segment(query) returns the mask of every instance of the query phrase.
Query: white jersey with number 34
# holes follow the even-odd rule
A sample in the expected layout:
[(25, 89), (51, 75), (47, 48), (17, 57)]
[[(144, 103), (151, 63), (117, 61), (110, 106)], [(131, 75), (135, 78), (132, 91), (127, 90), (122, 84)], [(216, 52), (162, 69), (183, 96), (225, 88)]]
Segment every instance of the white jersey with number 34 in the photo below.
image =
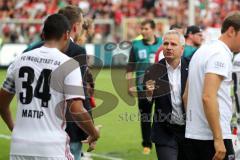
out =
[[(85, 99), (84, 95), (82, 91), (82, 78), (78, 62), (70, 58), (55, 48), (48, 48), (43, 46), (43, 47), (24, 53), (14, 61), (8, 69), (6, 80), (3, 84), (3, 89), (11, 93), (16, 94), (17, 100), (17, 111), (16, 120), (12, 134), (11, 155), (22, 155), (46, 157), (65, 157), (69, 156), (68, 137), (65, 131), (65, 113), (66, 109), (65, 104), (65, 100), (76, 98)], [(75, 87), (75, 91), (71, 89)]]

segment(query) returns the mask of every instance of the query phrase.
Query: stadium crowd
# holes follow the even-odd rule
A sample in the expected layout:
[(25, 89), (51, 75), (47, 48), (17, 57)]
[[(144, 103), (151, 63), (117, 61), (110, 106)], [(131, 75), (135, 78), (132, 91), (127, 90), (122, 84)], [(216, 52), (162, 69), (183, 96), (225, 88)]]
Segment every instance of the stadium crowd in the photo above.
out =
[[(61, 8), (69, 4), (76, 5), (83, 9), (87, 16), (94, 19), (113, 19), (116, 27), (120, 26), (124, 18), (148, 17), (149, 18), (167, 18), (169, 21), (169, 25), (178, 23), (186, 27), (188, 18), (188, 0), (170, 0), (166, 1), (162, 0), (51, 0), (0, 0), (0, 19), (35, 19), (33, 20), (42, 19), (48, 15), (54, 13)], [(196, 24), (202, 27), (203, 29), (207, 27), (219, 27), (221, 22), (228, 12), (240, 9), (240, 2), (236, 0), (195, 0), (196, 16)], [(29, 43), (38, 39), (41, 28), (41, 24), (26, 24), (2, 23), (0, 26), (1, 34), (2, 32), (1, 39), (5, 42), (12, 42)], [(105, 25), (95, 25), (95, 33), (91, 42), (95, 43), (102, 42), (102, 40), (110, 35), (110, 27)], [(120, 41), (119, 37), (114, 32), (115, 38), (110, 40)]]

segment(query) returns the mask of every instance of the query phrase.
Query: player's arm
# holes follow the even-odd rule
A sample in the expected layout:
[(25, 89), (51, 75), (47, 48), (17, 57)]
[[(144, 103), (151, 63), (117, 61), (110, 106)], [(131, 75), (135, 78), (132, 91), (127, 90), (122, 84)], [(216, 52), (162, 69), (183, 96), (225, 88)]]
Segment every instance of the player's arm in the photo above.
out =
[(67, 100), (67, 101), (69, 112), (71, 115), (76, 124), (91, 137), (91, 142), (88, 143), (90, 143), (96, 141), (99, 137), (99, 133), (96, 129), (94, 125), (91, 117), (87, 111), (83, 106), (82, 100), (79, 98), (75, 99)]
[[(86, 132), (89, 136), (86, 143), (89, 143), (89, 151), (93, 150), (95, 147), (95, 142), (99, 137), (99, 133), (98, 129), (94, 127), (91, 117), (87, 111), (83, 106), (83, 104), (82, 100), (86, 99), (85, 98), (85, 95), (83, 87), (82, 78), (81, 72), (77, 61), (73, 60), (71, 65), (76, 65), (77, 68), (71, 72), (65, 77), (63, 90), (64, 90), (65, 99), (66, 99), (68, 108), (67, 115), (70, 119), (73, 119), (76, 124)], [(57, 75), (58, 74), (53, 74), (52, 77)]]
[(133, 47), (130, 52), (128, 65), (127, 66), (126, 76), (128, 87), (128, 91), (129, 95), (133, 96), (134, 94), (133, 95), (134, 90), (133, 87), (134, 89), (135, 83), (133, 77), (134, 77), (135, 65), (135, 59)]
[(133, 76), (134, 78), (133, 74), (135, 73), (131, 72), (127, 72), (126, 75), (128, 87), (128, 91), (129, 95), (133, 96), (134, 94), (133, 95), (134, 88), (133, 90), (134, 86)]
[(4, 81), (1, 89), (0, 90), (0, 114), (4, 121), (7, 125), (10, 131), (11, 130), (12, 132), (14, 125), (14, 124), (10, 109), (10, 104), (15, 94), (15, 84), (14, 77), (16, 62), (17, 58), (9, 67), (7, 71), (7, 73), (5, 81)]
[(10, 131), (11, 130), (12, 132), (14, 125), (14, 124), (12, 116), (10, 109), (10, 104), (14, 96), (14, 94), (8, 92), (3, 89), (0, 89), (0, 103), (1, 101), (0, 108), (0, 114), (2, 118), (7, 125)]
[(232, 69), (230, 64), (228, 64), (226, 58), (225, 54), (217, 52), (211, 56), (208, 60), (205, 65), (205, 72), (202, 96), (203, 107), (205, 114), (207, 120), (213, 135), (215, 154), (213, 158), (213, 160), (218, 159), (223, 159), (226, 153), (226, 150), (223, 139), (222, 132), (220, 124), (220, 114), (219, 109), (218, 96), (217, 94), (220, 87), (221, 83), (224, 79), (230, 78), (229, 76)]
[(226, 151), (224, 144), (221, 128), (220, 123), (219, 104), (218, 105), (217, 94), (218, 90), (223, 79), (223, 76), (218, 75), (213, 73), (208, 73), (206, 74), (205, 74), (203, 91), (202, 98), (204, 111), (209, 125), (211, 129), (213, 134), (215, 150), (216, 150), (215, 158), (223, 159), (225, 155)]
[(185, 112), (187, 111), (187, 107), (188, 95), (188, 88), (189, 84), (188, 83), (188, 78), (186, 84), (185, 88), (184, 93), (182, 97), (184, 106)]

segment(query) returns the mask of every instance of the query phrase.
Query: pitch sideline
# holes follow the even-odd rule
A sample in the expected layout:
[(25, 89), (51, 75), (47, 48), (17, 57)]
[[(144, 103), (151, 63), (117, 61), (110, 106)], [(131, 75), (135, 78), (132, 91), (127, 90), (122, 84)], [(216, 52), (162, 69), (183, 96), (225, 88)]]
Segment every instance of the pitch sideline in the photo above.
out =
[[(123, 160), (125, 159), (117, 158), (113, 157), (99, 154), (91, 153), (84, 153), (86, 154), (92, 156), (90, 157), (95, 157), (104, 159), (109, 160)], [(3, 134), (0, 134), (0, 139), (5, 139), (10, 140), (11, 138), (11, 136)]]

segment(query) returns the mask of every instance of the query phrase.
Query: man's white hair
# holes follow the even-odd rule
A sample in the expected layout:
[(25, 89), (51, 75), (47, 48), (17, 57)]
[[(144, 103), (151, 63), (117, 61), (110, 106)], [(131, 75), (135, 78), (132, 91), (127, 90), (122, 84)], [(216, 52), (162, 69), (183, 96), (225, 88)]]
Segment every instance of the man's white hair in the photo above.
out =
[(164, 42), (165, 37), (172, 34), (177, 35), (179, 38), (180, 43), (183, 47), (185, 44), (185, 39), (183, 35), (177, 31), (175, 30), (170, 30), (168, 31), (164, 34), (162, 39), (163, 39)]

